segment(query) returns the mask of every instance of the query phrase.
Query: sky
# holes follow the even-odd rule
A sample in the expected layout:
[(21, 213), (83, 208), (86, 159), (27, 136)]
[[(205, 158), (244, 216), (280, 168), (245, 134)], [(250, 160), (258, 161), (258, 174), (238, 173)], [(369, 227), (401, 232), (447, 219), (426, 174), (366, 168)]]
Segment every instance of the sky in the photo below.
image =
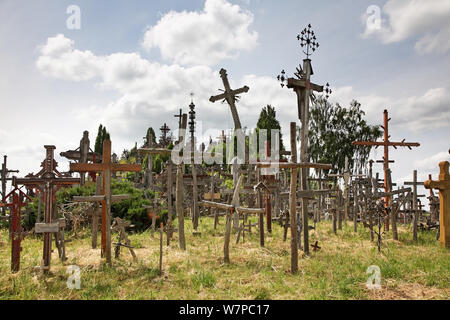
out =
[[(285, 140), (289, 141), (289, 122), (297, 120), (296, 98), (294, 93), (280, 86), (276, 77), (283, 68), (290, 77), (305, 57), (297, 39), (299, 32), (311, 23), (321, 47), (311, 57), (314, 70), (312, 81), (318, 84), (330, 83), (333, 90), (330, 101), (347, 107), (354, 98), (360, 102), (370, 124), (382, 124), (384, 108), (389, 110), (391, 141), (419, 142), (421, 146), (412, 150), (401, 148), (390, 152), (393, 181), (401, 184), (412, 179), (412, 173), (416, 168), (420, 180), (426, 179), (430, 173), (436, 180), (440, 161), (449, 160), (450, 136), (450, 0), (413, 1), (407, 0), (334, 1), (213, 0), (130, 1), (108, 0), (0, 0), (0, 124), (0, 155), (8, 155), (9, 169), (20, 169), (19, 177), (38, 170), (45, 155), (44, 145), (56, 145), (56, 157), (61, 171), (68, 170), (68, 161), (58, 156), (60, 152), (77, 148), (84, 130), (89, 130), (92, 147), (99, 123), (106, 126), (111, 135), (113, 151), (120, 155), (122, 151), (142, 142), (148, 126), (156, 130), (165, 123), (173, 130), (179, 124), (174, 116), (180, 108), (187, 114), (192, 92), (197, 114), (198, 129), (206, 138), (217, 137), (221, 130), (234, 127), (229, 105), (208, 102), (210, 96), (218, 94), (223, 86), (219, 74), (221, 67), (227, 70), (232, 88), (250, 86), (250, 92), (242, 94), (237, 106), (243, 127), (254, 128), (261, 108), (269, 104), (275, 107)], [(381, 159), (382, 149), (372, 152), (371, 158)], [(376, 164), (375, 170), (381, 173), (382, 165)]]

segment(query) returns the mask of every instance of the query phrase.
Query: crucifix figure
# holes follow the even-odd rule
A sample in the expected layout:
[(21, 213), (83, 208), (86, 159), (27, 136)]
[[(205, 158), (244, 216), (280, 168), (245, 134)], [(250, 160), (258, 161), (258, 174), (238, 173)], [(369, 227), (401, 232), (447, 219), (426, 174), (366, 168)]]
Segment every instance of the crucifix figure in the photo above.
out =
[[(389, 159), (389, 147), (393, 147), (397, 150), (397, 147), (408, 147), (411, 151), (411, 147), (418, 147), (421, 145), (416, 142), (405, 142), (405, 138), (400, 142), (393, 142), (389, 140), (390, 136), (388, 132), (388, 123), (391, 119), (388, 116), (388, 111), (385, 109), (383, 114), (384, 120), (384, 125), (380, 127), (384, 130), (384, 137), (383, 141), (379, 142), (373, 141), (356, 141), (352, 142), (353, 145), (360, 146), (375, 146), (375, 148), (382, 146), (384, 147), (384, 153), (383, 160), (376, 161), (383, 163), (384, 171), (384, 187), (386, 192), (393, 191), (388, 189), (387, 171), (389, 168), (389, 163), (395, 162)], [(385, 197), (385, 207), (388, 208), (389, 204), (389, 197)], [(389, 225), (389, 219), (387, 219), (385, 225), (387, 230)]]
[[(298, 115), (302, 126), (300, 136), (301, 141), (300, 152), (300, 161), (305, 163), (309, 162), (308, 146), (309, 124), (309, 109), (310, 95), (314, 92), (325, 92), (327, 99), (331, 91), (327, 82), (327, 89), (322, 86), (310, 82), (310, 77), (314, 74), (309, 57), (319, 46), (314, 33), (311, 29), (310, 23), (297, 37), (302, 47), (306, 47), (306, 52), (307, 58), (303, 60), (303, 69), (299, 66), (295, 75), (298, 79), (292, 78), (286, 79), (284, 69), (278, 77), (283, 88), (287, 79), (287, 88), (293, 89), (297, 96), (298, 110)], [(309, 255), (308, 214), (308, 199), (302, 198), (302, 216), (304, 235), (303, 233), (304, 241), (305, 254)], [(309, 175), (309, 167), (300, 168), (300, 184), (301, 190), (307, 190), (308, 186), (307, 179)]]
[(142, 168), (141, 165), (135, 164), (124, 164), (112, 163), (111, 158), (111, 141), (108, 139), (103, 141), (103, 152), (102, 163), (82, 164), (84, 163), (70, 163), (70, 172), (101, 172), (103, 181), (102, 188), (103, 188), (101, 197), (102, 205), (102, 240), (101, 244), (102, 252), (102, 256), (106, 257), (106, 261), (110, 266), (112, 264), (111, 257), (111, 205), (113, 201), (111, 190), (111, 172), (120, 171), (140, 172)]
[(54, 151), (57, 147), (50, 145), (45, 145), (46, 157), (41, 165), (42, 169), (36, 174), (30, 174), (23, 178), (17, 178), (15, 182), (19, 185), (23, 185), (29, 188), (38, 188), (43, 197), (44, 201), (44, 223), (35, 223), (35, 233), (44, 233), (44, 239), (43, 260), (41, 266), (42, 271), (46, 273), (50, 270), (51, 252), (51, 247), (52, 233), (56, 233), (60, 231), (59, 222), (53, 223), (54, 215), (53, 213), (56, 202), (56, 193), (60, 188), (80, 183), (80, 179), (70, 177), (70, 175), (61, 173), (56, 169), (58, 165), (54, 158)]
[(239, 94), (243, 93), (247, 93), (249, 91), (249, 87), (247, 86), (234, 90), (231, 89), (228, 79), (226, 70), (222, 68), (220, 71), (220, 75), (222, 79), (224, 86), (225, 90), (220, 90), (225, 92), (215, 96), (211, 96), (209, 100), (213, 103), (219, 100), (227, 101), (230, 107), (234, 123), (235, 130), (242, 128), (237, 111), (235, 103), (239, 100)]

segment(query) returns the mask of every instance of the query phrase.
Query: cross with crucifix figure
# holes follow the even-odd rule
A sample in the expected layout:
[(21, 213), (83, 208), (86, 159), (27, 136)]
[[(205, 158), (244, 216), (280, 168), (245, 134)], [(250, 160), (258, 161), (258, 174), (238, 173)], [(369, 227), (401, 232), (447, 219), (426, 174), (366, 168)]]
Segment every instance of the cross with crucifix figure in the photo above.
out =
[(224, 85), (225, 90), (220, 90), (224, 92), (220, 95), (212, 96), (210, 97), (209, 101), (213, 103), (219, 100), (227, 101), (230, 107), (234, 123), (235, 130), (242, 129), (241, 122), (240, 122), (235, 102), (236, 103), (240, 98), (238, 95), (242, 93), (246, 93), (249, 91), (249, 87), (247, 86), (234, 90), (231, 89), (228, 79), (226, 70), (222, 68), (219, 73)]
[[(361, 146), (368, 146), (377, 148), (380, 146), (384, 146), (384, 153), (383, 160), (376, 161), (383, 163), (384, 169), (384, 187), (386, 192), (392, 191), (388, 189), (387, 172), (389, 168), (389, 163), (395, 162), (389, 159), (389, 147), (393, 147), (397, 150), (397, 147), (408, 147), (411, 151), (411, 147), (418, 147), (421, 145), (416, 142), (405, 142), (405, 138), (400, 142), (395, 142), (389, 141), (390, 137), (388, 129), (388, 123), (392, 119), (388, 117), (388, 111), (384, 109), (383, 118), (385, 123), (381, 127), (384, 131), (384, 137), (383, 141), (379, 142), (373, 141), (356, 141), (352, 142), (352, 145)], [(385, 199), (385, 203), (386, 209), (389, 205), (389, 199), (387, 196)], [(389, 225), (389, 220), (386, 220), (386, 227), (390, 226)]]
[[(65, 152), (60, 152), (60, 156), (68, 159), (77, 161), (79, 163), (96, 162), (100, 161), (101, 157), (102, 156), (90, 149), (89, 131), (84, 131), (83, 136), (80, 142), (80, 146), (75, 150), (69, 150)], [(80, 185), (83, 186), (85, 182), (85, 174), (80, 172)]]
[(82, 164), (84, 163), (70, 163), (70, 172), (101, 172), (103, 181), (102, 188), (102, 194), (96, 201), (102, 201), (102, 256), (106, 257), (106, 261), (110, 266), (112, 264), (111, 257), (111, 205), (113, 201), (113, 197), (111, 191), (111, 172), (120, 171), (140, 172), (142, 169), (141, 165), (137, 164), (126, 164), (112, 163), (111, 158), (111, 141), (108, 139), (103, 141), (103, 150), (102, 163)]
[(168, 145), (169, 145), (171, 139), (170, 138), (167, 134), (170, 130), (170, 129), (165, 122), (164, 124), (160, 129), (160, 130), (162, 133), (160, 140), (160, 142), (161, 146), (165, 147)]
[(173, 116), (177, 118), (178, 118), (178, 129), (181, 130), (182, 123), (182, 119), (183, 115), (182, 108), (180, 108), (179, 111), (179, 113)]
[[(297, 96), (298, 112), (298, 116), (302, 126), (301, 127), (300, 139), (301, 143), (300, 150), (300, 162), (309, 163), (308, 145), (309, 125), (309, 113), (310, 95), (314, 92), (326, 92), (326, 99), (331, 93), (328, 82), (325, 91), (323, 86), (315, 84), (310, 81), (311, 76), (314, 74), (309, 56), (319, 47), (316, 37), (312, 29), (310, 24), (296, 37), (300, 42), (301, 47), (306, 48), (306, 59), (303, 60), (303, 68), (299, 66), (295, 75), (297, 79), (293, 78), (286, 78), (284, 69), (278, 77), (282, 87), (287, 86), (287, 88), (294, 90)], [(302, 218), (303, 222), (305, 254), (309, 254), (308, 216), (308, 200), (302, 197)], [(301, 190), (308, 190), (308, 184), (307, 180), (309, 171), (308, 166), (301, 169), (301, 175), (300, 184)]]
[(35, 223), (35, 233), (44, 233), (44, 238), (43, 259), (41, 265), (41, 270), (46, 273), (49, 271), (51, 258), (51, 247), (52, 233), (58, 233), (60, 230), (60, 222), (53, 222), (54, 217), (53, 212), (56, 201), (56, 193), (61, 187), (65, 187), (80, 183), (80, 179), (70, 177), (70, 175), (61, 173), (56, 169), (58, 165), (54, 158), (54, 151), (57, 147), (50, 145), (46, 145), (46, 158), (41, 164), (42, 169), (36, 174), (30, 174), (23, 178), (17, 178), (16, 181), (17, 185), (23, 185), (28, 188), (38, 188), (43, 197), (44, 201), (44, 223)]
[[(21, 207), (27, 206), (27, 202), (24, 202), (25, 197), (29, 202), (31, 198), (18, 188), (14, 177), (13, 176), (12, 181), (13, 190), (7, 195), (2, 199), (2, 203), (0, 205), (2, 208), (7, 207), (11, 207), (11, 223), (10, 221), (11, 229), (11, 271), (14, 273), (19, 271), (20, 267), (20, 262), (21, 242), (24, 235), (22, 232), (21, 219), (22, 218), (21, 211)], [(12, 198), (10, 203), (6, 203), (7, 198)]]

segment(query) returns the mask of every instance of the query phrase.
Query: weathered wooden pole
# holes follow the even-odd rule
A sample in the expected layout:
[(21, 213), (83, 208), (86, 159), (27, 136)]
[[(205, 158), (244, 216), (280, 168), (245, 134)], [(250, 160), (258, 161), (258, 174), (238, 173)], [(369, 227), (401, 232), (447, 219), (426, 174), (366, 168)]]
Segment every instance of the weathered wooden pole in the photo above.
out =
[(162, 273), (162, 268), (163, 250), (163, 223), (161, 223), (160, 226), (160, 247), (159, 264), (159, 274), (161, 277)]
[(440, 207), (440, 238), (439, 240), (442, 247), (450, 248), (450, 183), (449, 164), (448, 160), (443, 162), (439, 163), (440, 170), (439, 179), (438, 181), (429, 180), (424, 183), (425, 188), (430, 189), (439, 189)]
[[(295, 275), (298, 271), (298, 249), (297, 226), (297, 219), (296, 206), (297, 200), (296, 196), (297, 180), (298, 172), (296, 168), (292, 168), (291, 171), (290, 192), (289, 199), (290, 225), (291, 233), (291, 273)], [(296, 123), (291, 121), (290, 126), (290, 136), (291, 158), (291, 162), (297, 162), (296, 129)]]
[[(92, 248), (95, 249), (97, 248), (98, 232), (99, 211), (99, 206), (98, 202), (94, 202), (93, 206), (92, 229)], [(100, 175), (96, 180), (95, 196), (96, 195), (101, 195), (102, 193), (102, 179)]]
[(229, 246), (231, 234), (231, 223), (232, 217), (234, 213), (234, 208), (230, 208), (228, 212), (227, 210), (226, 217), (225, 235), (224, 244), (224, 262), (228, 264), (230, 263), (229, 252)]

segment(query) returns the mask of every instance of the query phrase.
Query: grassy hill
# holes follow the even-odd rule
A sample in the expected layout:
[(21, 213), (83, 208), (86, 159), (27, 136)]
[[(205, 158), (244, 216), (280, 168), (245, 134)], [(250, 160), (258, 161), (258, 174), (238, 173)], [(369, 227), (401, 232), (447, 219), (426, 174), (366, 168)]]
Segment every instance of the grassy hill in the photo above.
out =
[[(68, 261), (63, 265), (58, 258), (56, 248), (52, 257), (51, 273), (43, 278), (34, 267), (39, 265), (42, 253), (42, 241), (36, 236), (26, 238), (22, 243), (23, 248), (20, 273), (10, 274), (10, 247), (7, 230), (0, 230), (0, 299), (450, 299), (450, 251), (440, 247), (433, 232), (421, 232), (419, 243), (413, 243), (411, 233), (401, 226), (399, 230), (400, 241), (385, 240), (381, 254), (377, 252), (375, 243), (370, 243), (368, 231), (360, 228), (357, 234), (353, 233), (351, 224), (334, 236), (330, 222), (320, 222), (310, 233), (312, 241), (318, 241), (322, 249), (313, 253), (308, 257), (301, 257), (299, 263), (299, 275), (290, 275), (290, 242), (282, 240), (282, 228), (277, 224), (273, 225), (273, 235), (266, 237), (266, 248), (260, 248), (257, 231), (247, 236), (244, 243), (235, 244), (235, 236), (232, 237), (230, 252), (231, 265), (223, 264), (223, 247), (224, 217), (215, 232), (212, 218), (202, 218), (199, 228), (201, 236), (193, 236), (190, 221), (186, 223), (187, 251), (179, 251), (176, 232), (169, 247), (163, 246), (163, 275), (158, 276), (159, 254), (159, 233), (153, 239), (149, 232), (129, 235), (139, 261), (134, 262), (127, 249), (122, 247), (120, 259), (113, 259), (113, 267), (106, 266), (100, 257), (100, 249), (92, 250), (90, 246), (90, 233), (88, 229), (78, 233), (76, 238), (67, 244)], [(70, 264), (81, 267), (81, 290), (67, 289), (66, 282), (68, 277), (67, 268)], [(381, 270), (381, 290), (370, 290), (365, 285), (368, 278), (367, 267), (377, 265)], [(388, 232), (386, 239), (392, 238)]]

